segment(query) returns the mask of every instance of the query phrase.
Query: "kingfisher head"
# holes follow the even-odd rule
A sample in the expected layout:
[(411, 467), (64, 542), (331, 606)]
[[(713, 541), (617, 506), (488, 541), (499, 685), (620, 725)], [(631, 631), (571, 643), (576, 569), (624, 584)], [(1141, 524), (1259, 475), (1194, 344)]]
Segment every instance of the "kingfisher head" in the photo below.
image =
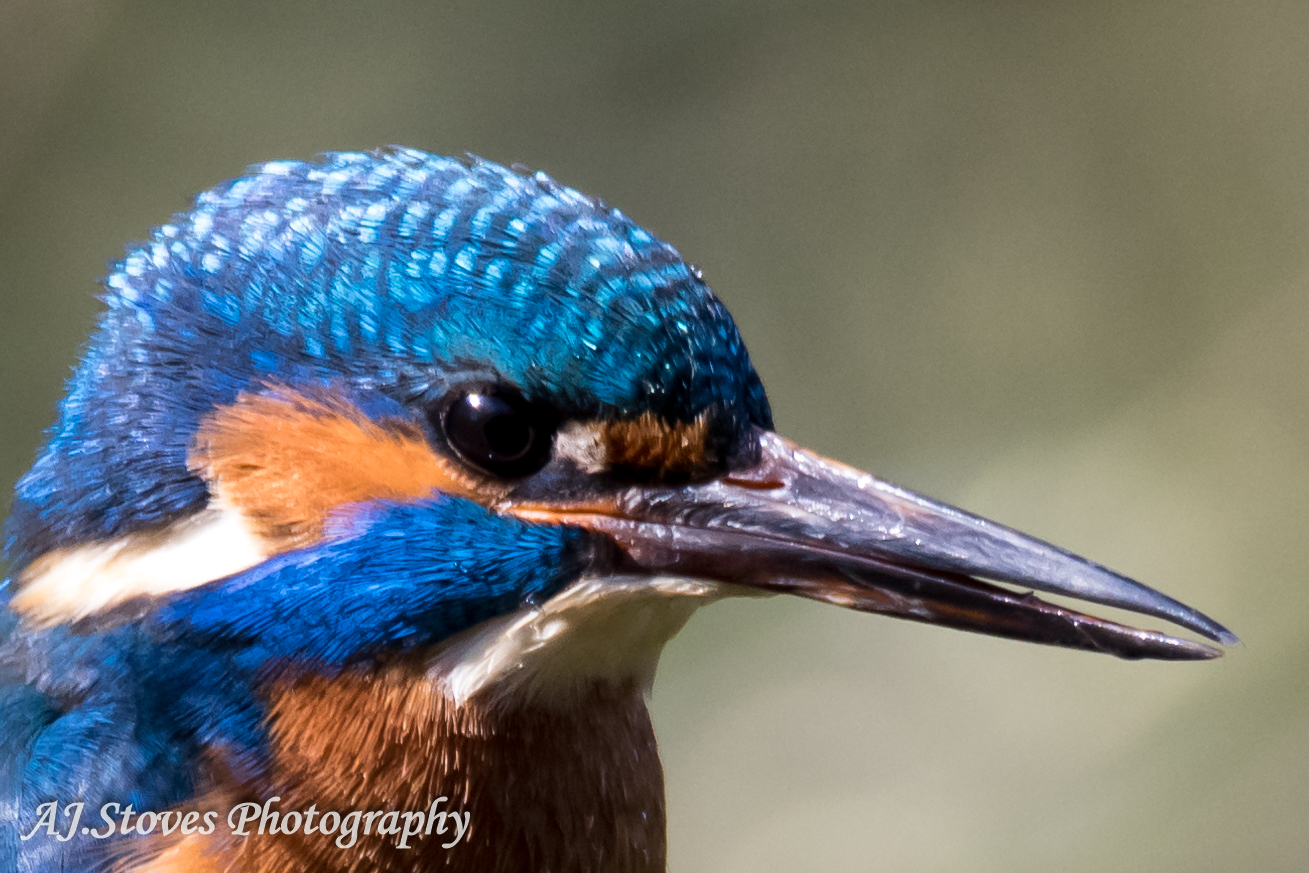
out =
[[(438, 622), (433, 644), (489, 618), (547, 650), (558, 627), (591, 627), (570, 659), (578, 670), (626, 665), (625, 648), (641, 649), (644, 665), (698, 602), (742, 591), (788, 592), (852, 608), (1016, 638), (1136, 657), (1207, 658), (1218, 649), (1082, 614), (996, 583), (1041, 590), (1163, 618), (1224, 644), (1235, 638), (1204, 615), (1114, 572), (995, 523), (920, 496), (800, 448), (774, 432), (768, 401), (733, 320), (693, 266), (618, 210), (538, 174), (473, 158), (454, 159), (397, 149), (369, 154), (330, 154), (317, 161), (269, 163), (207, 193), (127, 255), (107, 279), (107, 311), (74, 378), (44, 452), (21, 482), (6, 533), (15, 611), (37, 626), (80, 622), (150, 598), (173, 598), (355, 533), (381, 510), (441, 498), (470, 504), (456, 531), (389, 524), (390, 541), (476, 541), (481, 524), (517, 586), (493, 608)], [(544, 552), (489, 537), (497, 520), (569, 533), (568, 547)]]
[[(428, 844), (419, 860), (374, 834), (363, 855), (288, 833), (239, 844), (195, 836), (151, 848), (165, 869), (274, 869), (663, 870), (662, 774), (644, 701), (661, 648), (698, 606), (730, 594), (789, 593), (868, 612), (1131, 658), (1205, 659), (1220, 648), (1090, 616), (1037, 598), (1031, 588), (1163, 619), (1224, 645), (1236, 638), (1205, 615), (1115, 572), (1013, 530), (905, 490), (801, 448), (774, 432), (768, 401), (733, 320), (693, 267), (623, 214), (540, 173), (400, 149), (266, 165), (211, 191), (128, 253), (108, 277), (105, 312), (37, 462), (20, 481), (5, 537), (10, 566), (0, 679), (10, 689), (0, 726), (20, 740), (3, 746), (0, 773), (21, 774), (23, 815), (72, 791), (92, 809), (130, 797), (140, 810), (179, 807), (203, 793), (297, 801), (302, 809), (420, 809), (452, 790), (474, 811), (461, 861)], [(113, 849), (58, 841), (0, 845), (35, 869), (101, 869)]]

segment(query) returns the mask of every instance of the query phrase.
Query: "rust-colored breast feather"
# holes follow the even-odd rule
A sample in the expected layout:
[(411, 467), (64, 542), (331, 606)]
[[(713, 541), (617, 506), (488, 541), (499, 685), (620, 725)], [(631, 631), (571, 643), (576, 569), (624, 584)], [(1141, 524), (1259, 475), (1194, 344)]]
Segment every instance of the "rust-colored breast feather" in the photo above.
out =
[(450, 799), (443, 807), (470, 813), (468, 832), (456, 846), (445, 850), (435, 834), (413, 842), (407, 851), (395, 847), (395, 837), (362, 836), (351, 849), (338, 848), (331, 838), (305, 834), (247, 837), (236, 849), (241, 873), (424, 871), (595, 873), (661, 873), (666, 869), (663, 778), (652, 727), (637, 681), (595, 682), (566, 708), (474, 699), (456, 708), (417, 664), (390, 667), (379, 674), (304, 679), (275, 691), (270, 717), (274, 752), (274, 778), (281, 809), (358, 810), (424, 810), (440, 795)]
[(168, 843), (164, 840), (154, 839), (126, 854), (112, 867), (114, 873), (226, 873), (226, 862), (217, 850), (221, 848), (219, 841), (203, 836), (190, 836)]

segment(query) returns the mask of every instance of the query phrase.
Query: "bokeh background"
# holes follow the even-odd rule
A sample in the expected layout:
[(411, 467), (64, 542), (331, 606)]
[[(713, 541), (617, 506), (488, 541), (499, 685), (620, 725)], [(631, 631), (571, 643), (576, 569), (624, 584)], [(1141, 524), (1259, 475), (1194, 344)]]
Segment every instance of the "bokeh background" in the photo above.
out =
[(107, 263), (199, 192), (256, 161), (392, 143), (527, 163), (620, 206), (696, 262), (738, 317), (786, 435), (878, 474), (1033, 532), (1141, 578), (1229, 623), (1246, 643), (1215, 664), (1133, 663), (976, 637), (782, 599), (723, 603), (701, 614), (668, 649), (652, 700), (668, 776), (672, 871), (1304, 871), (1309, 865), (1309, 598), (1304, 555), (1309, 513), (1309, 12), (1305, 3), (733, 2), (119, 2), (115, 0), (3, 0), (0, 18), (0, 485), (6, 491), (29, 463), (99, 305), (93, 295)]

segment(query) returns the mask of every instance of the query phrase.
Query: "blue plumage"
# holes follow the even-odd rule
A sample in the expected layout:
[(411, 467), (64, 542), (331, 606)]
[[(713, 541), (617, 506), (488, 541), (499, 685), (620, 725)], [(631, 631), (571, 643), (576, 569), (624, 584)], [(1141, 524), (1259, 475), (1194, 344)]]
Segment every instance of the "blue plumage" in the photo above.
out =
[[(315, 163), (273, 163), (197, 197), (196, 205), (128, 254), (106, 281), (108, 310), (79, 367), (44, 451), (19, 484), (6, 531), (7, 559), (15, 576), (43, 553), (157, 527), (201, 510), (212, 497), (186, 462), (201, 417), (267, 381), (347, 391), (364, 414), (393, 418), (404, 404), (470, 378), (515, 385), (530, 399), (547, 399), (565, 415), (631, 417), (647, 412), (686, 422), (711, 405), (721, 411), (716, 426), (732, 429), (769, 424), (768, 403), (730, 316), (678, 254), (616, 211), (550, 179), (477, 159), (455, 160), (400, 149), (372, 154), (332, 154)], [(321, 543), (277, 557), (233, 578), (147, 604), (139, 617), (131, 604), (82, 627), (26, 631), (5, 630), (1, 803), (17, 809), (26, 824), (45, 798), (79, 797), (93, 810), (107, 799), (155, 810), (183, 801), (193, 791), (193, 764), (203, 748), (222, 750), (232, 771), (257, 779), (266, 749), (260, 683), (282, 670), (330, 672), (371, 657), (421, 647), (528, 601), (547, 598), (579, 573), (587, 541), (580, 531), (500, 517), (467, 500), (441, 496), (410, 504), (376, 504), (335, 520)], [(107, 851), (99, 842), (15, 841), (8, 829), (0, 839), (0, 868), (95, 870)]]
[[(1214, 620), (1108, 569), (1011, 530), (833, 463), (772, 434), (769, 404), (732, 319), (690, 266), (619, 212), (547, 178), (483, 162), (396, 151), (269, 164), (205, 194), (119, 264), (107, 281), (107, 311), (71, 384), (46, 448), (19, 484), (5, 539), (11, 573), (0, 592), (0, 824), (0, 872), (118, 871), (120, 849), (148, 861), (173, 848), (149, 835), (62, 839), (34, 827), (47, 803), (174, 811), (212, 790), (225, 802), (280, 796), (379, 809), (460, 790), (478, 822), (459, 856), (429, 842), (414, 854), (376, 833), (353, 855), (284, 831), (241, 844), (195, 838), (167, 869), (278, 871), (552, 870), (663, 873), (663, 784), (645, 699), (661, 647), (697, 606), (745, 586), (1015, 638), (1136, 657), (1211, 659), (1218, 649), (1093, 618), (973, 578), (995, 579), (1163, 617), (1225, 644), (1236, 638)], [(468, 646), (435, 647), (466, 631)]]
[(479, 375), (518, 386), (528, 397), (548, 399), (567, 415), (630, 417), (646, 412), (685, 422), (712, 405), (722, 410), (716, 425), (726, 431), (771, 423), (768, 402), (735, 326), (724, 308), (678, 253), (618, 212), (539, 173), (527, 175), (480, 159), (459, 160), (400, 149), (373, 154), (333, 154), (316, 163), (274, 162), (197, 198), (195, 209), (157, 230), (151, 241), (131, 251), (106, 281), (108, 311), (75, 377), (45, 451), (19, 483), (5, 541), (12, 572), (53, 548), (148, 528), (198, 510), (208, 501), (204, 485), (185, 468), (186, 452), (200, 416), (263, 378), (294, 382), (340, 378), (403, 400), (441, 388), (444, 379)]
[(177, 646), (235, 652), (240, 673), (256, 677), (262, 672), (311, 669), (327, 676), (347, 665), (377, 656), (400, 654), (435, 642), (484, 620), (512, 611), (525, 602), (542, 602), (579, 574), (590, 544), (579, 530), (553, 525), (533, 525), (495, 514), (469, 501), (444, 495), (412, 503), (375, 503), (345, 519), (319, 545), (278, 556), (249, 571), (211, 585), (174, 595), (152, 609), (145, 625), (155, 638)]
[[(242, 743), (232, 761), (238, 768), (260, 755), (261, 713), (249, 686), (224, 675), (222, 658), (202, 664), (195, 658), (151, 643), (136, 626), (126, 625), (92, 634), (74, 633), (64, 626), (40, 632), (10, 633), (0, 649), (4, 695), (0, 700), (0, 723), (5, 739), (0, 766), (0, 789), (14, 814), (5, 818), (15, 826), (0, 828), (0, 867), (19, 871), (98, 870), (107, 861), (111, 841), (71, 840), (64, 842), (44, 837), (20, 841), (18, 835), (31, 833), (39, 804), (58, 799), (62, 805), (78, 800), (94, 811), (106, 802), (130, 803), (138, 809), (166, 808), (193, 796), (195, 763), (203, 751), (199, 735), (188, 729), (178, 705), (183, 688), (198, 680), (205, 683), (211, 713), (220, 714), (228, 736)], [(24, 665), (27, 675), (15, 675), (15, 665)]]
[[(378, 503), (340, 519), (322, 544), (276, 557), (243, 574), (136, 608), (129, 606), (84, 626), (10, 635), (0, 664), (23, 663), (42, 674), (35, 686), (10, 673), (0, 705), (5, 732), (3, 788), (15, 796), (19, 830), (29, 831), (42, 801), (75, 797), (95, 811), (105, 802), (131, 803), (139, 810), (170, 808), (193, 796), (195, 764), (204, 751), (221, 753), (224, 766), (251, 785), (261, 785), (268, 754), (263, 689), (307, 671), (322, 676), (429, 645), (479, 622), (547, 598), (581, 572), (591, 544), (580, 530), (552, 525), (532, 525), (493, 513), (467, 500), (440, 496), (410, 504)], [(96, 870), (109, 849), (97, 842), (39, 840), (18, 845), (7, 831), (0, 839), (0, 862), (20, 860), (29, 869)]]

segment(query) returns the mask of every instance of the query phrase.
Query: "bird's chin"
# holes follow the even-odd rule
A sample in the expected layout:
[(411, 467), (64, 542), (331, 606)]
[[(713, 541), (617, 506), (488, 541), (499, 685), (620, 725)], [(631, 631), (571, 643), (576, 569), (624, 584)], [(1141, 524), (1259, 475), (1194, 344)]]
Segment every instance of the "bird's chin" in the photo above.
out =
[(565, 705), (598, 682), (635, 683), (644, 693), (649, 691), (662, 649), (698, 608), (729, 596), (760, 596), (756, 590), (714, 581), (668, 576), (584, 576), (547, 601), (482, 623), (445, 642), (432, 657), (428, 676), (459, 706), (474, 698), (511, 699), (517, 704)]

